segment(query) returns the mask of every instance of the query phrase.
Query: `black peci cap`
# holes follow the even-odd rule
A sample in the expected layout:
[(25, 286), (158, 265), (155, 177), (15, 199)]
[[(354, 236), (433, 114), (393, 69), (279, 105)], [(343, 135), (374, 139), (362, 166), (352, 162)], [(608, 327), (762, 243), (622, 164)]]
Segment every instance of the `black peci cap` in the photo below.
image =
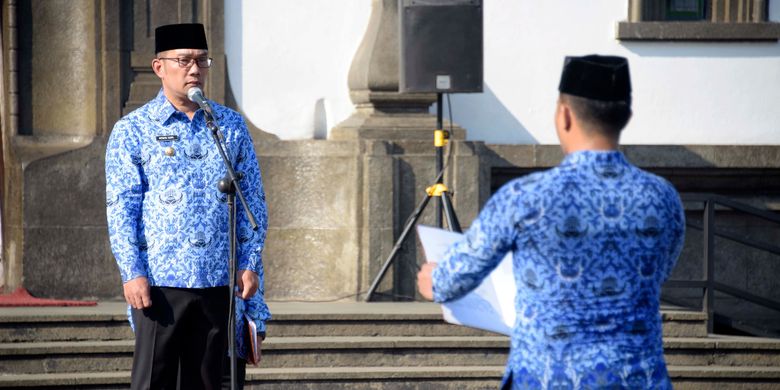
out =
[(164, 51), (176, 49), (199, 49), (208, 50), (204, 26), (196, 23), (197, 24), (175, 24), (160, 26), (155, 29), (155, 53), (159, 53)]
[(631, 87), (628, 63), (627, 58), (615, 56), (588, 55), (581, 57), (566, 56), (559, 86), (559, 92), (590, 99), (605, 101), (631, 101)]

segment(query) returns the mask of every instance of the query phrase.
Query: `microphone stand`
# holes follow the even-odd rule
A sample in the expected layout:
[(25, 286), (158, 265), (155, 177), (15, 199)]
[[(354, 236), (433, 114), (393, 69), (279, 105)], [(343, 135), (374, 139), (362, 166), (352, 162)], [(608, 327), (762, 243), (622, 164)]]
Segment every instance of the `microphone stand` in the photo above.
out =
[(203, 107), (206, 120), (206, 126), (210, 131), (227, 171), (227, 175), (219, 181), (218, 186), (219, 191), (227, 195), (228, 216), (229, 264), (229, 291), (228, 345), (230, 361), (231, 390), (237, 390), (237, 364), (235, 347), (236, 343), (235, 304), (235, 288), (237, 273), (236, 244), (236, 213), (235, 200), (236, 194), (253, 230), (257, 230), (258, 226), (255, 217), (249, 208), (238, 181), (240, 175), (235, 172), (226, 151), (221, 142), (223, 138), (218, 125), (210, 111)]

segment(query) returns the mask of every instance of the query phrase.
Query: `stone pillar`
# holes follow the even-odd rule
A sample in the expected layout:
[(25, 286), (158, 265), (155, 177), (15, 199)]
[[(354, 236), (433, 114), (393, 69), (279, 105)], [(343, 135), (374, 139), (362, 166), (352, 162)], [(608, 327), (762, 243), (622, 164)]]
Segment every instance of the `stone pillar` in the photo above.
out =
[[(399, 20), (397, 0), (372, 0), (372, 11), (366, 32), (352, 62), (348, 77), (348, 84), (351, 99), (356, 109), (352, 116), (339, 124), (331, 131), (330, 139), (382, 139), (386, 140), (399, 139), (433, 139), (436, 117), (429, 114), (429, 108), (436, 100), (436, 93), (421, 93), (411, 94), (399, 93)], [(456, 138), (463, 138), (463, 129), (457, 128), (452, 136)]]
[[(67, 230), (69, 225), (94, 225), (106, 220), (104, 215), (88, 221), (80, 216), (56, 221), (49, 218), (51, 214), (64, 210), (61, 200), (72, 195), (66, 187), (47, 181), (64, 172), (64, 168), (52, 174), (29, 169), (36, 161), (71, 152), (77, 155), (95, 140), (105, 136), (121, 114), (121, 105), (127, 95), (129, 54), (132, 3), (119, 0), (32, 0), (20, 1), (10, 0), (4, 3), (4, 33), (8, 33), (3, 48), (8, 70), (3, 73), (8, 79), (3, 91), (10, 99), (2, 128), (3, 146), (3, 267), (5, 277), (0, 284), (7, 289), (13, 289), (23, 284), (28, 288), (39, 280), (35, 269), (43, 269), (48, 273), (61, 276), (59, 267), (74, 267), (64, 256), (30, 257), (29, 247), (37, 249), (51, 247), (59, 237), (30, 234), (44, 228)], [(97, 204), (104, 202), (102, 183), (93, 176), (102, 177), (102, 158), (105, 142), (99, 142), (90, 149), (103, 149), (89, 152), (90, 164), (75, 165), (76, 172), (90, 177), (89, 181), (70, 183), (94, 191)], [(70, 210), (83, 211), (83, 203), (76, 202), (77, 207)], [(30, 193), (39, 196), (38, 201), (29, 199)]]
[(23, 110), (21, 120), (20, 133), (38, 136), (92, 136), (96, 134), (97, 86), (97, 75), (96, 2), (92, 0), (39, 0), (19, 3), (20, 17), (24, 19), (19, 25), (21, 31), (20, 59), (23, 63), (22, 70), (24, 74), (21, 85)]
[[(0, 105), (0, 128), (2, 135), (0, 150), (0, 158), (2, 158), (2, 170), (0, 174), (2, 178), (2, 187), (0, 191), (2, 202), (0, 209), (2, 213), (0, 221), (0, 239), (3, 243), (0, 254), (0, 293), (5, 291), (10, 279), (8, 274), (20, 274), (11, 268), (9, 260), (11, 251), (6, 250), (8, 237), (11, 233), (7, 227), (8, 214), (5, 206), (9, 191), (13, 188), (9, 183), (8, 178), (13, 171), (9, 168), (14, 160), (11, 145), (11, 137), (8, 135), (17, 133), (18, 117), (18, 87), (17, 82), (18, 78), (17, 53), (16, 31), (18, 27), (16, 21), (16, 0), (9, 0), (7, 4), (3, 4), (1, 25), (2, 29), (0, 36), (2, 47), (0, 58)], [(14, 282), (21, 277), (13, 277)]]
[[(373, 0), (369, 24), (349, 70), (348, 85), (355, 112), (329, 132), (331, 140), (359, 140), (363, 145), (362, 180), (357, 189), (362, 199), (358, 228), (360, 232), (359, 273), (361, 290), (365, 291), (373, 280), (389, 254), (408, 216), (425, 194), (424, 189), (435, 181), (435, 152), (433, 137), (436, 126), (436, 116), (429, 113), (429, 108), (436, 100), (436, 93), (399, 93), (399, 12), (397, 0)], [(421, 262), (412, 232), (380, 286), (378, 299), (406, 300), (415, 295), (414, 280), (416, 272), (413, 264)], [(465, 130), (453, 125), (451, 138), (456, 140), (465, 138)], [(434, 208), (432, 201), (421, 221), (430, 224)], [(444, 127), (449, 130), (449, 124), (445, 122)]]
[(11, 290), (21, 285), (23, 278), (24, 212), (23, 208), (24, 168), (32, 161), (88, 145), (99, 131), (101, 117), (98, 113), (101, 107), (100, 44), (100, 3), (92, 0), (33, 0), (27, 1), (9, 1), (3, 11), (8, 11), (3, 27), (9, 36), (3, 49), (8, 55), (9, 72), (3, 74), (10, 78), (4, 89), (12, 99), (8, 107), (11, 111), (3, 128), (3, 247), (4, 288)]

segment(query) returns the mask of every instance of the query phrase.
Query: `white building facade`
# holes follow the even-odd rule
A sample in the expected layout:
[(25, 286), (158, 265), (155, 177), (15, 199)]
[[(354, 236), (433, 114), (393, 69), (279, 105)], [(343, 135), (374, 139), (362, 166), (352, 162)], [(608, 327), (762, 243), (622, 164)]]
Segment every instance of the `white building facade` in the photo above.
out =
[[(579, 2), (561, 0), (539, 1), (484, 0), (484, 93), (452, 95), (454, 121), (467, 130), (466, 139), (494, 144), (557, 144), (552, 120), (561, 68), (565, 55), (606, 54), (625, 56), (629, 59), (633, 86), (634, 116), (622, 138), (624, 144), (780, 145), (780, 44), (776, 41), (629, 41), (616, 39), (616, 24), (629, 18), (629, 2), (606, 0)], [(309, 1), (236, 0), (225, 3), (225, 48), (230, 84), (236, 100), (252, 124), (285, 140), (327, 138), (328, 132), (354, 111), (346, 81), (350, 64), (366, 29), (372, 5), (369, 0)], [(780, 1), (768, 4), (768, 21), (780, 22)]]

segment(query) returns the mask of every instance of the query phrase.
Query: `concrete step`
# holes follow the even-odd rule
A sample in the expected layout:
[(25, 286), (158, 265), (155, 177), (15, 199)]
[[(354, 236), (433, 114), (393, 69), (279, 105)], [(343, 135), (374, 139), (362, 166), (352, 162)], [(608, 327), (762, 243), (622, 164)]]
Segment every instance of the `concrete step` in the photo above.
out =
[(111, 340), (132, 339), (133, 335), (128, 322), (126, 313), (127, 307), (123, 302), (99, 302), (97, 306), (89, 307), (23, 307), (3, 308), (0, 312), (0, 343), (17, 342), (30, 342), (84, 340)]
[(502, 365), (506, 362), (509, 346), (509, 339), (501, 336), (472, 337), (468, 336), (406, 336), (402, 337), (304, 337), (298, 338), (288, 337), (272, 339), (265, 345), (263, 367), (269, 368), (363, 366), (410, 367), (423, 366), (445, 366)]
[[(504, 366), (474, 366), (424, 367), (366, 367), (274, 369), (260, 368), (251, 368), (247, 370), (248, 389), (308, 388), (313, 389), (452, 389), (497, 389), (504, 371)], [(685, 366), (687, 367), (669, 367), (670, 376), (676, 390), (736, 390), (751, 389), (760, 390), (777, 389), (780, 382), (780, 368), (774, 367), (748, 369), (724, 366), (716, 367), (707, 367)]]
[(504, 366), (421, 366), (417, 367), (348, 367), (292, 368), (251, 368), (247, 370), (247, 389), (281, 389), (285, 388), (308, 389), (409, 389), (417, 390), (458, 389), (470, 390), (497, 388), (504, 371)]
[[(495, 333), (450, 324), (443, 322), (440, 306), (426, 303), (385, 304), (381, 303), (369, 303), (371, 311), (360, 311), (363, 307), (359, 305), (352, 311), (331, 307), (317, 312), (308, 305), (280, 307), (278, 312), (271, 309), (274, 317), (268, 324), (268, 333), (283, 337), (290, 336), (305, 337), (329, 336), (496, 336)], [(700, 312), (677, 310), (663, 310), (662, 315), (664, 336), (677, 337), (706, 337), (706, 315)], [(410, 311), (398, 312), (399, 309)]]
[(662, 333), (664, 337), (708, 337), (707, 326), (707, 318), (706, 313), (698, 311), (683, 310), (667, 308), (662, 307)]
[(355, 336), (495, 336), (495, 333), (444, 323), (439, 305), (425, 303), (411, 302), (402, 304), (396, 303), (360, 303), (348, 305), (336, 304), (321, 306), (308, 304), (282, 305), (271, 305), (273, 319), (267, 323), (267, 334), (282, 337)]
[(0, 372), (5, 373), (33, 374), (46, 373), (103, 372), (128, 370), (132, 367), (133, 345), (133, 340), (111, 340), (109, 341), (81, 341), (17, 343), (0, 344)]
[[(492, 333), (446, 323), (442, 321), (440, 306), (434, 304), (417, 302), (403, 303), (269, 303), (274, 319), (268, 323), (268, 334), (279, 337), (364, 336), (497, 336)], [(0, 316), (0, 343), (84, 340), (112, 340), (129, 339), (133, 337), (127, 322), (125, 302), (100, 302), (98, 306), (82, 308), (4, 308)], [(665, 308), (662, 312), (664, 335), (668, 337), (706, 337), (706, 316), (702, 313)]]
[(682, 366), (726, 366), (757, 367), (780, 367), (780, 339), (734, 336), (711, 335), (707, 338), (664, 338), (665, 359), (669, 365)]
[(31, 389), (38, 389), (42, 390), (47, 389), (67, 390), (76, 389), (129, 389), (130, 385), (130, 371), (118, 371), (116, 372), (89, 372), (67, 373), (31, 374), (4, 374), (0, 375), (0, 388), (9, 390), (20, 389), (30, 390)]
[(109, 319), (97, 320), (76, 319), (78, 320), (66, 320), (50, 322), (28, 322), (0, 323), (0, 342), (34, 342), (57, 341), (90, 340), (124, 340), (133, 339), (133, 334), (127, 320), (115, 320)]
[[(263, 367), (270, 368), (361, 366), (438, 366), (501, 365), (505, 363), (510, 339), (502, 336), (404, 336), (394, 337), (374, 336), (327, 336), (323, 337), (269, 337), (263, 344)], [(46, 342), (34, 343), (10, 343), (0, 344), (0, 372), (27, 373), (25, 374), (88, 371), (113, 371), (130, 369), (132, 361), (133, 343), (130, 339), (107, 341)], [(688, 366), (711, 366), (780, 367), (780, 340), (739, 337), (712, 336), (708, 338), (664, 338), (665, 357), (669, 365)]]
[[(303, 368), (281, 369), (251, 368), (247, 370), (247, 383), (244, 389), (427, 389), (460, 389), (469, 390), (496, 388), (503, 372), (504, 366), (483, 366), (461, 367), (453, 366), (449, 367), (361, 367), (331, 368)], [(90, 389), (94, 388), (107, 389), (129, 389), (129, 371), (110, 373), (52, 374), (28, 375), (0, 375), (0, 388), (9, 389)]]
[[(503, 365), (506, 360), (509, 342), (507, 337), (476, 337), (464, 336), (431, 337), (410, 336), (406, 337), (299, 337), (268, 338), (263, 344), (263, 367), (273, 368), (347, 366), (416, 366), (429, 365), (434, 366), (486, 364)], [(129, 370), (132, 364), (133, 342), (129, 340), (97, 341), (23, 343), (0, 344), (0, 372), (32, 374), (39, 373), (60, 373), (86, 371), (106, 371)]]
[(780, 367), (743, 367), (721, 366), (669, 366), (668, 370), (675, 390), (775, 390), (780, 389)]
[[(451, 366), (447, 367), (363, 367), (281, 368), (248, 368), (246, 390), (269, 389), (367, 389), (434, 389), (493, 389), (497, 387), (504, 370), (503, 366)], [(722, 366), (669, 366), (669, 373), (676, 390), (688, 390), (720, 389), (727, 390), (760, 390), (777, 389), (780, 382), (780, 367), (751, 368)], [(0, 375), (0, 389), (128, 389), (130, 371), (113, 372), (89, 372), (62, 374), (26, 374)]]
[[(443, 323), (439, 305), (424, 303), (270, 303), (274, 318), (269, 324), (269, 337), (264, 344), (262, 367), (249, 369), (250, 389), (306, 388), (343, 389), (461, 389), (495, 388), (501, 375), (508, 350), (508, 337)], [(132, 335), (127, 324), (125, 303), (121, 302), (102, 302), (95, 308), (13, 308), (0, 310), (0, 388), (66, 388), (123, 389), (128, 387), (133, 345)], [(677, 310), (667, 307), (662, 312), (664, 323), (664, 343), (672, 377), (678, 389), (725, 388), (780, 388), (780, 340), (715, 336), (707, 336), (704, 313)]]

